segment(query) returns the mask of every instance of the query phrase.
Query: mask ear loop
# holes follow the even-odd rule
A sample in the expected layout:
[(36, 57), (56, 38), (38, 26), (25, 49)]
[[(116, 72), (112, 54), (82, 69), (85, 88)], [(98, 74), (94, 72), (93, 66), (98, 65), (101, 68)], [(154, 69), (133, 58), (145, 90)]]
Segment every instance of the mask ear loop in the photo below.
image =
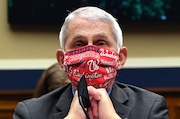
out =
[(87, 108), (91, 107), (91, 104), (89, 98), (89, 94), (88, 93), (86, 80), (84, 75), (83, 75), (78, 84), (77, 91), (78, 89), (78, 96), (79, 102), (85, 114), (87, 119), (91, 119), (90, 118), (87, 112)]

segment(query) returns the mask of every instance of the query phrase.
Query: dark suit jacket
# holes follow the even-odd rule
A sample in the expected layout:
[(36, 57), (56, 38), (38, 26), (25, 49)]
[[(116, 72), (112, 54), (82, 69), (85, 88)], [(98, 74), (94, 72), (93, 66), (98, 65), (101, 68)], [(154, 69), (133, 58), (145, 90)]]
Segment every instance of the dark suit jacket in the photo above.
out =
[[(116, 82), (113, 86), (112, 91), (110, 95), (112, 102), (116, 111), (122, 118), (123, 119), (168, 119), (167, 109), (165, 99), (161, 96), (156, 94), (137, 87), (125, 84), (118, 83)], [(13, 117), (15, 119), (63, 119), (67, 114), (73, 97), (71, 84), (68, 84), (68, 85), (53, 91), (39, 98), (35, 98), (23, 101), (24, 102), (19, 102), (16, 107), (15, 110)]]

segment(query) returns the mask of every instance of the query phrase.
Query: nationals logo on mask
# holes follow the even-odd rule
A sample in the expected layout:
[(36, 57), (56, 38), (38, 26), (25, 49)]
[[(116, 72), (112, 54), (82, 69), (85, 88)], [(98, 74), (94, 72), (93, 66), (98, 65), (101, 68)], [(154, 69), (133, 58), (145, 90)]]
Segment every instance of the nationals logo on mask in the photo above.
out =
[(83, 47), (76, 49), (72, 51), (66, 52), (65, 55), (64, 62), (65, 70), (67, 73), (69, 78), (74, 86), (77, 87), (78, 83), (78, 82), (83, 75), (85, 76), (87, 84), (88, 85), (94, 86), (95, 88), (99, 88), (103, 87), (104, 88), (108, 87), (115, 78), (117, 73), (118, 63), (118, 58), (119, 60), (118, 53), (116, 52), (106, 48), (100, 48), (96, 46), (90, 45)]

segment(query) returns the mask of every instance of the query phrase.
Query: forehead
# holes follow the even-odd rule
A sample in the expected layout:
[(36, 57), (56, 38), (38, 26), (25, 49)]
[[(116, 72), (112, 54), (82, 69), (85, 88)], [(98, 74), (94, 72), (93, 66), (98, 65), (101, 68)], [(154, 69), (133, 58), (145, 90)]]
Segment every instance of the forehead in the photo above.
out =
[(83, 18), (80, 18), (78, 17), (74, 19), (68, 24), (67, 29), (67, 36), (72, 35), (70, 34), (75, 32), (76, 33), (82, 31), (80, 32), (85, 31), (87, 31), (91, 33), (100, 31), (108, 33), (111, 33), (112, 36), (112, 29), (110, 23), (106, 21), (95, 20), (91, 20)]

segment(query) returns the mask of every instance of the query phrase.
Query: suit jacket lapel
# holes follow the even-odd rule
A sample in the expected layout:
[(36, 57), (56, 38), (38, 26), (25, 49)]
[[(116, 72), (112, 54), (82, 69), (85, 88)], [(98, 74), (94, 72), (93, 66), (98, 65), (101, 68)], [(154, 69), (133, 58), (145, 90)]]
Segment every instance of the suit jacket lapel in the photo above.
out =
[(72, 85), (68, 86), (68, 88), (62, 92), (62, 94), (59, 99), (56, 105), (56, 106), (59, 111), (58, 113), (53, 114), (54, 119), (60, 119), (64, 118), (67, 114), (69, 110), (73, 97), (73, 94), (68, 92), (72, 92), (72, 86), (70, 86)]
[(131, 109), (125, 105), (125, 101), (126, 103), (129, 99), (128, 97), (122, 88), (124, 87), (120, 88), (116, 83), (113, 85), (112, 93), (111, 91), (110, 97), (114, 106), (115, 109), (119, 116), (121, 116), (123, 118), (128, 118), (130, 113)]

